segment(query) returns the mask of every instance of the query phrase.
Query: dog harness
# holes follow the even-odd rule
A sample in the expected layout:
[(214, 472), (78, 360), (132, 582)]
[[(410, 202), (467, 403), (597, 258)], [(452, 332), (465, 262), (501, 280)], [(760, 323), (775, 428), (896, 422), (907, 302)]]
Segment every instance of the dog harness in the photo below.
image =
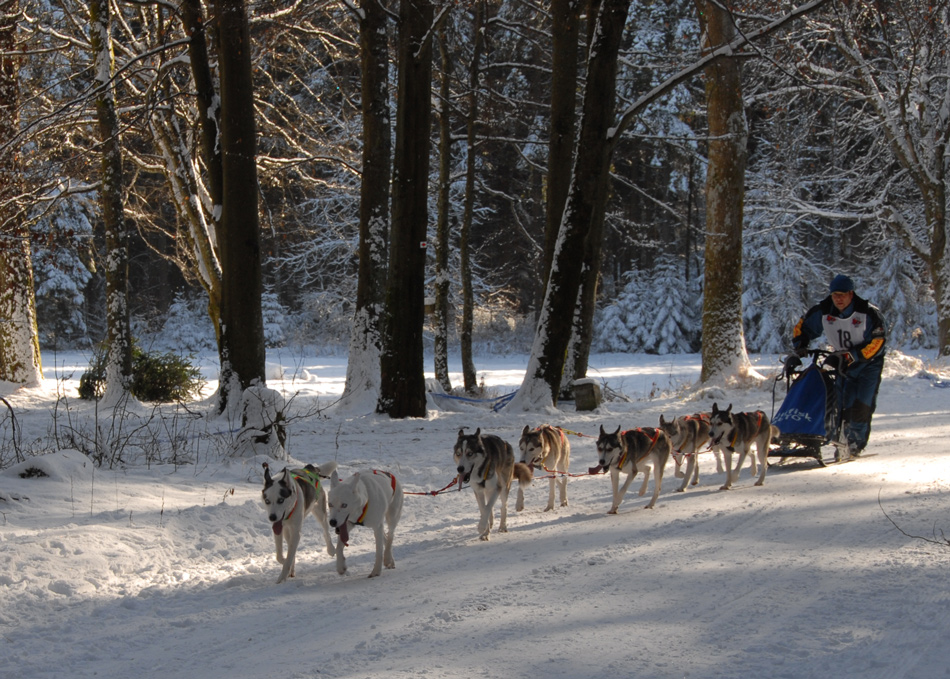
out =
[[(392, 473), (374, 469), (372, 474), (379, 474), (388, 476), (391, 481), (391, 486), (393, 491), (393, 495), (395, 496), (396, 490), (396, 481), (395, 477)], [(367, 502), (356, 522), (356, 525), (363, 525), (368, 508), (369, 503)]]
[[(650, 446), (644, 454), (639, 458), (634, 460), (634, 466), (651, 452), (659, 437), (660, 429), (654, 429), (654, 434), (652, 437)], [(617, 466), (618, 470), (622, 469), (627, 457), (627, 450), (625, 447), (620, 460)], [(631, 431), (636, 431), (642, 433), (648, 437), (650, 436), (644, 429), (639, 427), (633, 430), (626, 430), (621, 433), (621, 438)]]
[[(321, 478), (318, 473), (314, 470), (304, 468), (290, 471), (291, 478), (295, 481), (300, 480), (312, 486), (319, 497)], [(297, 507), (300, 495), (295, 493), (295, 502), (293, 507), (289, 513), (282, 520), (287, 520), (291, 518)]]
[[(735, 426), (734, 434), (728, 448), (730, 452), (734, 451), (736, 442), (737, 442), (739, 434), (739, 428)], [(761, 426), (762, 421), (764, 416), (764, 412), (760, 410), (755, 412), (758, 416), (756, 428), (758, 430)]]

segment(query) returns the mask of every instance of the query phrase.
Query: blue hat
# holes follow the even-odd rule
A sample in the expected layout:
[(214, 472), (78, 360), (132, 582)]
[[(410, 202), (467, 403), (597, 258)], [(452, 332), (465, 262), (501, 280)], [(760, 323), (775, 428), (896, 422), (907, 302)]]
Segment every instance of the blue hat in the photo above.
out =
[(843, 274), (837, 274), (832, 280), (829, 287), (831, 292), (853, 292), (855, 288), (852, 279)]

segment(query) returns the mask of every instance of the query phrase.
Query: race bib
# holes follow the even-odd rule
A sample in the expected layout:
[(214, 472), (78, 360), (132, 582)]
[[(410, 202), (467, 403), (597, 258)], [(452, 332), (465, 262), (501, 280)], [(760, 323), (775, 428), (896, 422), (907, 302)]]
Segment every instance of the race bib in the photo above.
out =
[(823, 317), (822, 323), (825, 337), (836, 351), (850, 350), (856, 345), (863, 343), (867, 326), (867, 314), (856, 312), (847, 317), (838, 317), (828, 314)]

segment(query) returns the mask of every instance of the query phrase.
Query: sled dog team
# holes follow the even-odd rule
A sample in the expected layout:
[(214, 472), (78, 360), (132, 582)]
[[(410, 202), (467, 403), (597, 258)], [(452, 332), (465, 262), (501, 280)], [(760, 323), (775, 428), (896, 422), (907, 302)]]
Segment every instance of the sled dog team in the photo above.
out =
[[(757, 474), (756, 487), (764, 483), (769, 445), (780, 433), (763, 412), (732, 412), (732, 405), (721, 411), (714, 402), (712, 412), (678, 417), (668, 421), (661, 414), (659, 426), (609, 432), (601, 426), (596, 446), (600, 463), (589, 472), (610, 474), (613, 500), (608, 514), (616, 514), (629, 486), (639, 472), (644, 476), (638, 495), (645, 495), (652, 472), (654, 491), (646, 508), (653, 508), (659, 495), (665, 467), (670, 456), (675, 460), (675, 475), (683, 480), (677, 491), (698, 483), (698, 454), (706, 446), (715, 453), (718, 472), (727, 474), (722, 490), (731, 489), (748, 455), (752, 476)], [(284, 469), (273, 476), (265, 462), (262, 499), (274, 536), (277, 561), (282, 565), (278, 584), (292, 576), (304, 517), (312, 513), (323, 530), (328, 555), (335, 556), (337, 573), (347, 572), (343, 549), (348, 543), (351, 526), (371, 527), (375, 537), (375, 562), (369, 577), (380, 576), (382, 566), (395, 568), (392, 551), (393, 535), (402, 511), (403, 493), (400, 482), (391, 473), (377, 470), (357, 472), (345, 480), (338, 479), (335, 461), (320, 466), (308, 465), (302, 469)], [(535, 467), (549, 473), (549, 492), (545, 511), (554, 510), (556, 497), (562, 506), (568, 506), (567, 489), (571, 447), (564, 431), (550, 424), (532, 428), (525, 426), (518, 441), (522, 459), (516, 463), (512, 446), (501, 437), (476, 430), (472, 435), (460, 430), (453, 451), (459, 491), (467, 484), (473, 489), (479, 511), (478, 536), (487, 541), (493, 526), (495, 502), (500, 503), (498, 532), (507, 532), (507, 501), (513, 482), (518, 484), (516, 512), (524, 509), (524, 488), (532, 483)], [(339, 537), (336, 547), (331, 543), (331, 527)], [(738, 463), (732, 467), (732, 453), (738, 452)], [(329, 491), (323, 481), (330, 479)], [(621, 486), (620, 475), (627, 475)]]

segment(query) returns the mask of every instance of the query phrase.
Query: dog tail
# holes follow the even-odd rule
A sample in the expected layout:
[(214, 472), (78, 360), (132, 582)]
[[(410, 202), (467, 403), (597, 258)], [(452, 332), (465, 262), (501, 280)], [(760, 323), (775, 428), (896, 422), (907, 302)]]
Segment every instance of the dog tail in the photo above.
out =
[(523, 487), (530, 485), (533, 479), (533, 473), (530, 467), (526, 464), (521, 462), (514, 463), (513, 475), (515, 480)]
[(329, 461), (314, 467), (317, 473), (320, 477), (325, 478), (331, 477), (336, 471), (339, 464), (335, 461)]

